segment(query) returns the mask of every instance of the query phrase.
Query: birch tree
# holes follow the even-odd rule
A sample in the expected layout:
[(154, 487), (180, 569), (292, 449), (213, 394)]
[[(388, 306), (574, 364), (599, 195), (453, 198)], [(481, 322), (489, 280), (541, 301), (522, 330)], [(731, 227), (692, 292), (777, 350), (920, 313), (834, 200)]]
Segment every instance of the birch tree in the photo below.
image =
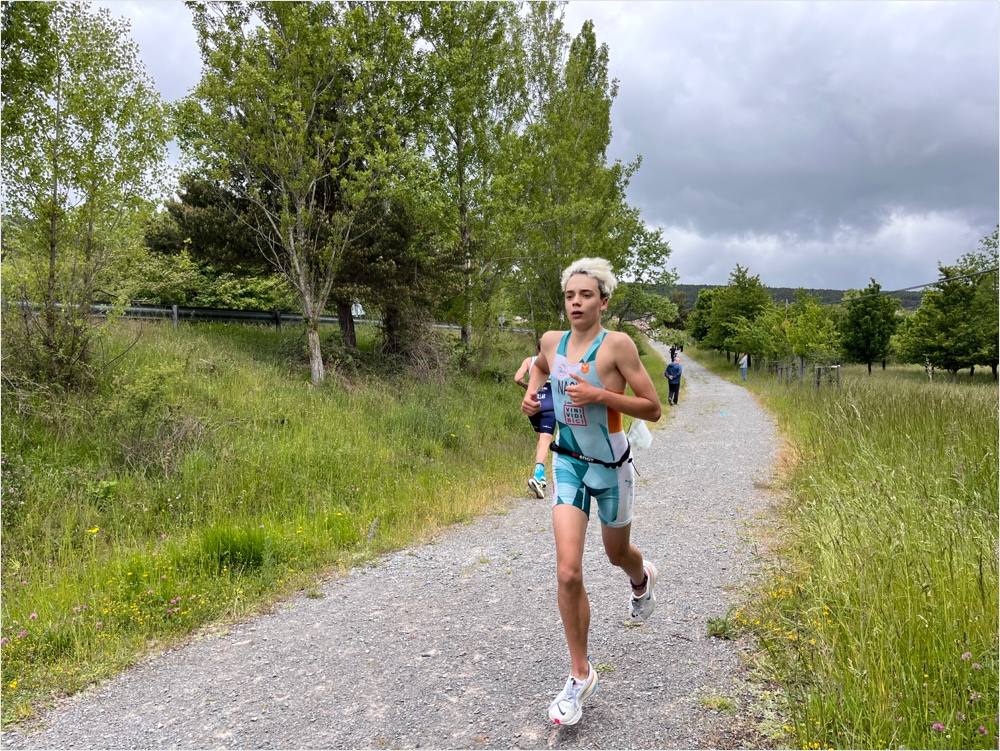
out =
[[(400, 147), (393, 125), (391, 87), (386, 87), (379, 50), (366, 46), (363, 31), (373, 18), (382, 23), (392, 7), (355, 3), (191, 3), (203, 61), (203, 77), (182, 109), (182, 145), (234, 194), (247, 202), (251, 210), (244, 216), (266, 258), (287, 278), (299, 297), (307, 330), (312, 384), (324, 381), (325, 369), (320, 343), (319, 320), (337, 280), (339, 256), (366, 230), (359, 227), (358, 216), (392, 177)], [(403, 45), (407, 42), (390, 23), (386, 23), (383, 39)]]

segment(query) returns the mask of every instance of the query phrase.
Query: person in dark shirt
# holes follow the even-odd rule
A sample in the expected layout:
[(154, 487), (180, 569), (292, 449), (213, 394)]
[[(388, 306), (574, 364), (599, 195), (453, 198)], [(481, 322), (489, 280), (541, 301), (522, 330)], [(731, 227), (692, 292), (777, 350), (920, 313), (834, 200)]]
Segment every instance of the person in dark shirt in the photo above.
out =
[(675, 405), (678, 403), (679, 391), (682, 372), (682, 368), (679, 357), (675, 356), (674, 360), (666, 367), (664, 374), (668, 381), (668, 404)]

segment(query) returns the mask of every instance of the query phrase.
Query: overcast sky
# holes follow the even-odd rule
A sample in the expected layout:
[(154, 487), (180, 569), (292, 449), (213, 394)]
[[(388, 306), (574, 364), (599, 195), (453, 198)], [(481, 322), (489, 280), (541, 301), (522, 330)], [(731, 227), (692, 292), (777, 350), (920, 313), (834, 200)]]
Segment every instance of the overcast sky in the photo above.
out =
[[(724, 283), (736, 262), (747, 266), (768, 285), (840, 288), (863, 287), (872, 275), (890, 290), (935, 279), (937, 262), (950, 263), (998, 225), (1000, 4), (988, 1), (892, 2), (594, 2), (574, 0), (566, 9), (567, 30), (576, 34), (585, 19), (593, 19), (598, 40), (609, 45), (611, 74), (621, 83), (614, 109), (611, 158), (644, 160), (628, 191), (647, 223), (663, 229), (682, 283)], [(130, 19), (146, 66), (165, 99), (178, 99), (198, 81), (200, 62), (188, 11), (179, 0), (131, 0), (99, 3)]]

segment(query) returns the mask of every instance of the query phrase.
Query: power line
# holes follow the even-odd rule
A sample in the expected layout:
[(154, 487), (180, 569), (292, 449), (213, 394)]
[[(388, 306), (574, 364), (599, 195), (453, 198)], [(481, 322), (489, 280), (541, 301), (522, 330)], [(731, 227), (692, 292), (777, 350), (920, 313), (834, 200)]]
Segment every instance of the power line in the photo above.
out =
[(947, 282), (969, 279), (996, 272), (999, 268), (995, 266), (987, 270), (956, 276), (940, 279), (930, 282), (911, 286), (895, 290), (874, 292), (860, 295), (846, 299), (842, 299), (842, 302), (850, 302), (857, 300), (880, 295), (890, 295), (920, 289), (937, 285)]

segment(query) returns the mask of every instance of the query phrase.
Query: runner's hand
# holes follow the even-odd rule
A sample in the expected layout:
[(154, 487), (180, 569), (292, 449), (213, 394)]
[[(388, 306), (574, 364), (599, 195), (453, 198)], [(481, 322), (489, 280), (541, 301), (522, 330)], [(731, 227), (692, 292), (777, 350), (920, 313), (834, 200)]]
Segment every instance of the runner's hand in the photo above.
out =
[(522, 401), (521, 408), (524, 413), (529, 416), (535, 415), (541, 410), (541, 406), (537, 396), (537, 392), (527, 391)]
[(566, 388), (566, 392), (573, 404), (581, 406), (600, 403), (600, 398), (602, 390), (585, 381), (579, 381), (574, 378), (574, 383)]

